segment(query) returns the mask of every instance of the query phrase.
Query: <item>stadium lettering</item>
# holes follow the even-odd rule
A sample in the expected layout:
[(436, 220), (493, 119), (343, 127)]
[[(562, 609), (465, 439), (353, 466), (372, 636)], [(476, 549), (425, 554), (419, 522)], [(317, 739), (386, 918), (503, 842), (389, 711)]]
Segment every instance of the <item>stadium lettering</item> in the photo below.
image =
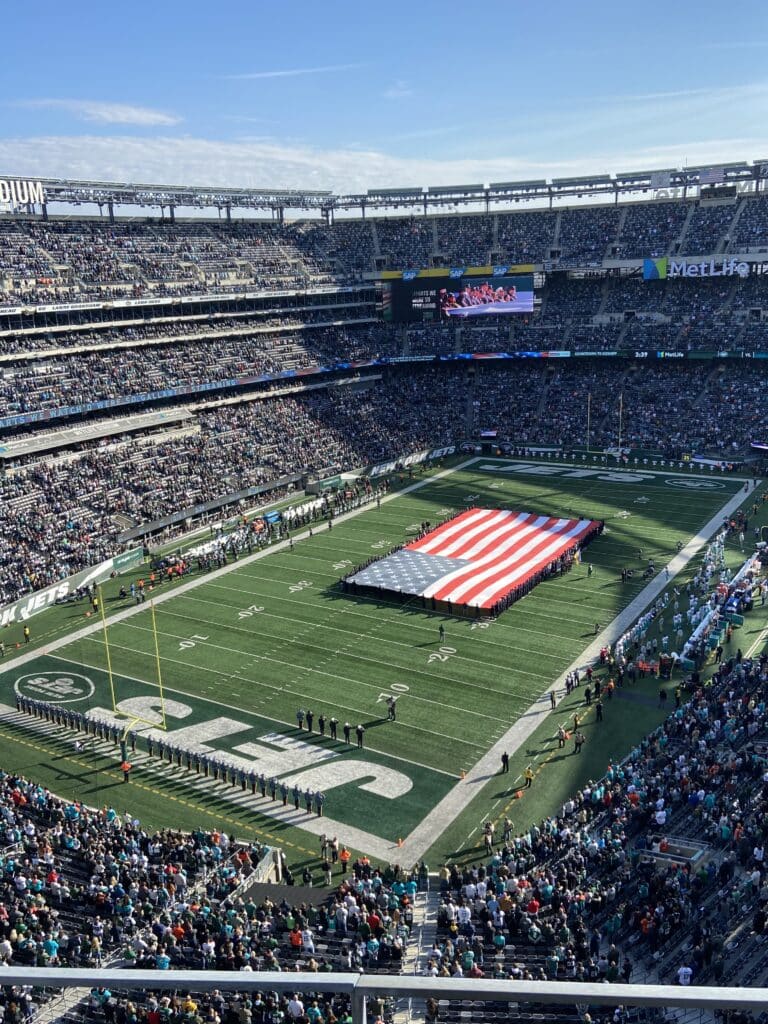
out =
[(358, 786), (360, 790), (392, 800), (406, 795), (412, 789), (412, 780), (403, 773), (380, 764), (355, 760), (342, 760), (331, 765), (312, 768), (290, 779), (290, 783), (305, 788), (326, 790), (367, 779)]
[(543, 475), (552, 476), (556, 475), (568, 478), (579, 478), (592, 477), (602, 481), (624, 483), (637, 483), (654, 479), (653, 474), (633, 473), (624, 471), (614, 472), (597, 469), (572, 469), (553, 467), (538, 467), (527, 464), (501, 463), (483, 463), (478, 468), (482, 471), (501, 473), (517, 473), (523, 475)]
[(698, 263), (691, 263), (685, 260), (676, 261), (670, 260), (667, 277), (705, 277), (734, 276), (747, 277), (749, 273), (749, 265), (745, 262), (732, 258), (718, 262), (713, 259), (702, 261)]
[(279, 733), (268, 733), (258, 737), (258, 742), (246, 742), (234, 747), (233, 751), (216, 749), (210, 742), (248, 731), (252, 726), (227, 717), (221, 717), (173, 730), (152, 727), (161, 725), (163, 709), (167, 719), (187, 719), (193, 710), (189, 705), (173, 700), (161, 701), (160, 696), (140, 696), (119, 701), (115, 711), (99, 707), (91, 709), (85, 716), (94, 720), (126, 727), (126, 715), (136, 723), (135, 729), (158, 742), (162, 742), (194, 754), (218, 754), (233, 767), (248, 772), (255, 770), (278, 779), (300, 771), (290, 782), (325, 790), (366, 779), (358, 788), (375, 795), (395, 800), (412, 789), (412, 780), (403, 773), (379, 764), (354, 760), (339, 760), (335, 750)]
[(376, 465), (370, 468), (368, 475), (372, 477), (392, 473), (404, 468), (424, 462), (442, 458), (455, 453), (456, 447), (452, 445), (445, 447), (416, 453), (403, 458)]
[(15, 621), (25, 621), (37, 612), (50, 605), (54, 604), (57, 599), (65, 597), (69, 593), (70, 587), (69, 581), (65, 581), (60, 584), (30, 596), (26, 602), (18, 602), (5, 608), (0, 611), (0, 627), (4, 627)]
[(41, 205), (45, 203), (45, 195), (41, 181), (6, 179), (0, 179), (0, 205), (14, 205), (33, 204), (37, 203)]

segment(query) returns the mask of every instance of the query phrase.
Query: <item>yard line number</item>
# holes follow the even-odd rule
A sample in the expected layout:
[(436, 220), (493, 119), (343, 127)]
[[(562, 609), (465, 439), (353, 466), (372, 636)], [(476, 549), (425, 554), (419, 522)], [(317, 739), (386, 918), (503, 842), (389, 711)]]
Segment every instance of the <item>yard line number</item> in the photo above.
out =
[(377, 698), (376, 704), (391, 698), (397, 699), (403, 694), (409, 692), (409, 688), (407, 685), (399, 683), (393, 683), (390, 687), (390, 692), (381, 692)]
[(252, 605), (247, 608), (243, 609), (238, 612), (238, 619), (246, 619), (264, 611), (264, 607), (262, 606)]
[(456, 654), (458, 652), (455, 648), (448, 646), (441, 646), (438, 650), (430, 653), (427, 660), (428, 664), (436, 662), (447, 662), (451, 656)]
[(301, 580), (296, 583), (289, 586), (289, 593), (295, 593), (300, 592), (312, 587), (313, 585), (311, 581), (305, 580)]
[(181, 651), (191, 649), (195, 647), (198, 641), (207, 641), (210, 636), (195, 635), (190, 637), (179, 642), (179, 650)]

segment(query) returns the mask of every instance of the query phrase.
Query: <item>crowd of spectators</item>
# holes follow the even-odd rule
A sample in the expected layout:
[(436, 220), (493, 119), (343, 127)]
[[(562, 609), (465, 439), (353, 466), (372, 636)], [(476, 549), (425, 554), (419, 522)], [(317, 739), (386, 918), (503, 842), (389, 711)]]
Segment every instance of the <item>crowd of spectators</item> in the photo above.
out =
[[(470, 392), (465, 364), (386, 370), (383, 379), (286, 396), (252, 395), (244, 403), (203, 409), (174, 436), (138, 433), (92, 443), (56, 456), (23, 458), (0, 482), (0, 519), (2, 523), (0, 600), (9, 600), (114, 554), (118, 535), (129, 525), (148, 523), (195, 505), (284, 478), (333, 466), (348, 469), (456, 440), (472, 429), (493, 429), (512, 442), (557, 445), (587, 442), (587, 404), (590, 400), (590, 445), (609, 446), (618, 443), (620, 406), (622, 437), (632, 445), (661, 451), (673, 458), (693, 449), (731, 457), (768, 431), (761, 371), (757, 364), (724, 365), (719, 371), (710, 364), (625, 364), (528, 361), (495, 365), (477, 363)], [(120, 365), (137, 389), (155, 382), (149, 364), (139, 372), (130, 358)]]
[(382, 219), (376, 222), (375, 230), (378, 241), (378, 249), (388, 269), (415, 269), (426, 268), (432, 265), (432, 255), (437, 252), (437, 243), (434, 218), (411, 217), (406, 219)]
[(751, 198), (744, 203), (734, 229), (730, 247), (731, 251), (739, 251), (743, 249), (765, 249), (768, 245), (768, 198), (762, 196)]
[(500, 214), (498, 218), (498, 246), (499, 254), (513, 263), (541, 262), (550, 258), (553, 245), (557, 214), (551, 211), (526, 211), (515, 215)]
[(349, 323), (351, 327), (375, 319), (375, 308), (371, 297), (356, 294), (349, 296), (338, 294), (332, 303), (298, 309), (289, 307), (236, 316), (227, 313), (186, 315), (137, 322), (120, 326), (104, 326), (94, 323), (54, 330), (41, 329), (24, 333), (7, 333), (0, 338), (1, 353), (23, 355), (42, 351), (75, 348), (109, 348), (120, 344), (127, 345), (142, 341), (150, 342), (203, 337), (298, 331), (311, 326)]
[(688, 210), (687, 204), (683, 202), (656, 201), (651, 203), (634, 203), (627, 206), (625, 216), (612, 251), (617, 258), (638, 259), (648, 257), (660, 257), (672, 252), (683, 231)]
[(488, 215), (475, 215), (446, 218), (435, 218), (438, 240), (438, 251), (448, 266), (484, 266), (490, 262), (490, 254), (493, 248), (493, 218)]
[[(0, 858), (2, 901), (0, 920), (0, 958), (4, 964), (31, 966), (103, 966), (111, 955), (125, 947), (148, 949), (147, 935), (171, 913), (182, 914), (193, 896), (202, 904), (226, 899), (253, 870), (267, 849), (258, 843), (238, 844), (227, 833), (198, 830), (187, 834), (171, 830), (147, 832), (129, 812), (120, 812), (110, 805), (95, 810), (80, 802), (67, 802), (32, 780), (2, 771), (0, 775), (0, 808), (4, 845)], [(156, 929), (155, 947), (175, 943), (174, 937), (162, 939), (167, 928)]]
[(731, 457), (768, 432), (768, 415), (761, 397), (764, 371), (753, 364), (715, 368), (710, 364), (635, 364), (618, 367), (606, 362), (554, 363), (530, 362), (477, 367), (474, 389), (475, 423), (481, 429), (497, 429), (502, 439), (559, 446), (587, 443), (587, 407), (589, 398), (590, 429), (589, 444), (600, 447), (616, 445), (619, 435), (619, 407), (621, 411), (621, 435), (627, 445), (661, 452), (674, 459), (686, 452), (716, 451), (724, 457)]
[[(238, 841), (223, 831), (147, 831), (133, 815), (106, 804), (97, 811), (80, 802), (66, 801), (25, 777), (0, 771), (0, 804), (4, 845), (0, 858), (0, 965), (38, 967), (116, 967), (163, 971), (175, 968), (206, 970), (398, 973), (411, 932), (413, 898), (422, 880), (396, 866), (376, 867), (365, 857), (353, 860), (338, 840), (326, 836), (316, 864), (306, 863), (300, 879), (293, 876), (281, 854), (282, 870), (288, 884), (321, 882), (330, 888), (313, 900), (292, 899), (292, 888), (253, 886), (255, 868), (271, 851), (260, 843)], [(131, 992), (129, 972), (121, 992), (95, 987), (83, 1008), (91, 1019), (113, 1021), (133, 1018), (151, 1024), (154, 1014), (167, 1021), (218, 1021), (237, 1010), (239, 1020), (273, 1020), (264, 1016), (265, 1008), (281, 1006), (291, 1019), (327, 1024), (350, 1019), (346, 997), (310, 995), (299, 1016), (287, 1005), (297, 994), (274, 1000), (272, 995), (224, 996), (218, 991), (202, 995)], [(30, 1019), (52, 993), (40, 988), (4, 986), (0, 1001), (5, 1020), (17, 1024)]]
[(707, 205), (699, 204), (695, 207), (685, 235), (685, 251), (692, 254), (708, 254), (726, 251), (730, 240), (729, 232), (737, 204), (728, 202), (722, 205)]
[[(706, 687), (696, 673), (677, 685), (660, 680), (659, 704), (674, 692), (674, 707), (665, 721), (601, 776), (568, 795), (559, 812), (520, 832), (507, 815), (484, 825), (485, 856), (478, 860), (443, 865), (438, 874), (440, 901), (435, 941), (422, 949), (425, 976), (616, 983), (657, 981), (682, 985), (762, 984), (768, 969), (768, 879), (765, 856), (768, 839), (768, 651), (751, 659), (732, 649)], [(161, 971), (176, 967), (204, 970), (398, 973), (413, 928), (413, 899), (426, 880), (426, 866), (410, 874), (395, 866), (377, 868), (364, 856), (350, 864), (339, 855), (338, 841), (322, 835), (317, 867), (307, 863), (301, 881), (326, 885), (324, 897), (300, 902), (285, 888), (254, 896), (247, 881), (267, 849), (217, 831), (146, 831), (130, 813), (65, 801), (29, 779), (0, 771), (0, 812), (5, 846), (0, 857), (0, 958), (5, 965), (101, 967), (110, 964)], [(344, 999), (316, 994), (255, 995), (131, 992), (129, 973), (119, 992), (99, 987), (91, 992), (90, 1016), (115, 1022), (125, 1011), (150, 1024), (153, 1012), (168, 1020), (197, 1020), (202, 1006), (220, 1020), (233, 1012), (250, 1021), (279, 1004), (290, 1018), (313, 1023), (348, 1019)], [(618, 714), (624, 691), (633, 689), (642, 638), (635, 634), (620, 652), (604, 651), (597, 666), (575, 683), (572, 692), (585, 699), (581, 719), (562, 756), (575, 756), (582, 728), (590, 731), (588, 686), (618, 680), (610, 711)], [(6, 1017), (15, 1024), (31, 1017), (46, 992), (5, 987), (1, 999)], [(463, 1002), (462, 1020), (484, 1019), (502, 1006)], [(429, 998), (427, 1020), (451, 1020), (455, 1006)], [(376, 1018), (390, 1009), (377, 1000)]]
[(61, 456), (24, 463), (0, 480), (0, 602), (4, 603), (112, 555), (125, 524), (150, 522), (183, 509), (289, 476), (335, 467), (349, 469), (447, 442), (460, 433), (466, 399), (462, 376), (448, 367), (411, 372), (393, 372), (373, 386), (346, 386), (282, 397), (267, 397), (201, 411), (192, 428), (166, 440), (163, 435), (131, 435)]
[[(663, 980), (720, 982), (727, 974), (751, 981), (768, 963), (757, 944), (768, 932), (768, 889), (763, 865), (768, 797), (765, 692), (768, 664), (735, 656), (720, 667), (710, 688), (693, 685), (668, 720), (617, 766), (567, 800), (560, 814), (517, 836), (506, 822), (484, 865), (443, 868), (440, 932), (428, 973), (635, 981), (640, 960), (652, 961)], [(768, 431), (764, 373), (756, 366), (526, 362), (496, 367), (479, 360), (471, 376), (463, 364), (384, 371), (381, 380), (199, 410), (191, 427), (172, 436), (132, 434), (19, 465), (0, 479), (0, 605), (117, 552), (121, 529), (249, 488), (295, 474), (356, 467), (455, 440), (471, 429), (497, 429), (500, 439), (557, 446), (587, 441), (588, 400), (591, 444), (614, 444), (620, 402), (625, 439), (675, 456), (695, 448), (730, 453)], [(101, 966), (114, 954), (143, 967), (196, 966), (228, 969), (397, 970), (409, 935), (413, 880), (359, 861), (327, 904), (251, 903), (230, 898), (263, 850), (218, 833), (148, 833), (129, 815), (67, 803), (30, 781), (0, 772), (0, 809), (5, 847), (0, 857), (0, 959), (8, 964)], [(615, 242), (622, 255), (657, 255), (669, 250), (682, 231), (688, 208), (682, 202), (563, 212), (556, 242), (554, 212), (427, 218), (288, 225), (36, 223), (0, 219), (0, 282), (4, 299), (191, 291), (252, 285), (278, 288), (353, 279), (384, 255), (392, 266), (427, 266), (436, 253), (458, 263), (486, 262), (495, 246), (509, 260), (542, 259), (556, 243), (565, 259), (599, 260)], [(375, 323), (296, 330), (282, 317), (254, 318), (253, 326), (282, 328), (269, 335), (250, 334), (241, 321), (52, 335), (44, 346), (166, 340), (182, 333), (217, 337), (10, 363), (0, 378), (0, 416), (248, 374), (386, 354), (568, 348), (680, 348), (765, 347), (763, 325), (739, 319), (763, 294), (757, 281), (659, 283), (550, 278), (539, 319), (399, 330)], [(272, 1021), (276, 1013), (331, 1024), (349, 1013), (343, 1001), (298, 998), (301, 1010), (260, 997), (147, 995), (138, 1009), (130, 996), (99, 993), (93, 1011), (112, 1020)], [(736, 207), (697, 207), (687, 227), (686, 246), (708, 247), (727, 234)], [(707, 842), (712, 855), (699, 867), (660, 860), (672, 833)], [(763, 244), (766, 201), (748, 199), (737, 223), (734, 239)], [(28, 1018), (34, 993), (6, 988), (1, 1003), (8, 1024)], [(0, 342), (3, 352), (21, 352), (39, 342), (15, 337)], [(600, 313), (640, 313), (626, 323), (591, 323)], [(297, 316), (295, 326), (323, 322), (324, 310)], [(362, 311), (349, 306), (338, 319), (355, 319)]]
[(567, 263), (596, 263), (607, 257), (636, 258), (669, 254), (710, 254), (722, 245), (731, 251), (764, 245), (768, 229), (764, 197), (746, 196), (733, 204), (661, 201), (552, 210), (338, 220), (329, 225), (321, 221), (305, 221), (284, 225), (266, 221), (219, 222), (119, 220), (112, 224), (96, 219), (49, 220), (9, 219), (0, 221), (0, 282), (4, 282), (2, 299), (8, 304), (200, 293), (207, 290), (284, 289), (357, 281), (378, 268), (405, 269), (432, 267), (435, 258), (449, 265), (484, 265), (490, 263), (542, 262), (555, 257)]
[(619, 207), (599, 207), (592, 209), (566, 209), (562, 211), (557, 246), (563, 260), (570, 262), (579, 261), (589, 264), (600, 263), (605, 255), (607, 247), (616, 237), (620, 215)]
[(400, 353), (399, 337), (383, 324), (373, 322), (353, 328), (342, 326), (322, 327), (293, 334), (289, 332), (229, 335), (224, 330), (212, 336), (199, 334), (199, 340), (167, 342), (161, 345), (121, 346), (0, 365), (0, 417), (146, 394), (168, 388), (195, 387), (256, 375), (278, 374), (287, 371), (334, 364), (344, 361), (363, 361)]
[[(470, 867), (445, 866), (441, 873), (440, 930), (428, 967), (428, 974), (610, 982), (653, 980), (683, 984), (762, 983), (768, 959), (761, 947), (767, 928), (768, 886), (765, 864), (768, 757), (765, 696), (768, 679), (768, 654), (749, 661), (738, 652), (719, 666), (708, 688), (694, 678), (675, 689), (675, 711), (619, 764), (609, 764), (606, 775), (568, 797), (559, 814), (518, 834), (509, 818), (486, 830), (486, 861)], [(625, 687), (632, 685), (618, 662), (608, 669)]]

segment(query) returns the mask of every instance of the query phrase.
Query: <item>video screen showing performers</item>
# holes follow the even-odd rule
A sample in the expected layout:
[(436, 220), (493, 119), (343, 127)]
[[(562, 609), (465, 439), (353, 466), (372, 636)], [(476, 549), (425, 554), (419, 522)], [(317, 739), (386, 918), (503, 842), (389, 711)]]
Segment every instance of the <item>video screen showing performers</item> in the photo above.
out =
[(501, 315), (511, 313), (529, 313), (533, 311), (534, 305), (533, 281), (531, 275), (474, 281), (465, 277), (461, 280), (459, 289), (441, 289), (440, 296), (441, 315), (445, 317), (460, 317), (464, 318), (488, 315)]

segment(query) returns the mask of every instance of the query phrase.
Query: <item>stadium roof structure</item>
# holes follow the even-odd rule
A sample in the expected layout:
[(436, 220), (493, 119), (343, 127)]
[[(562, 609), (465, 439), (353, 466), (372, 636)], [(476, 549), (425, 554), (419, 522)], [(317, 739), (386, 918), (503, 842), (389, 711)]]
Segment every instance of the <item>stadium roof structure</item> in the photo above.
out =
[[(50, 203), (73, 205), (94, 204), (114, 215), (114, 208), (135, 206), (168, 209), (172, 219), (176, 208), (215, 208), (229, 216), (233, 210), (269, 210), (281, 221), (286, 210), (318, 211), (328, 218), (336, 211), (357, 209), (362, 212), (403, 207), (421, 208), (424, 213), (441, 206), (483, 204), (487, 211), (494, 202), (528, 202), (539, 199), (552, 205), (554, 201), (604, 196), (617, 202), (623, 194), (653, 191), (663, 188), (686, 190), (703, 185), (727, 186), (768, 181), (768, 160), (750, 163), (745, 161), (726, 163), (711, 167), (653, 170), (586, 176), (447, 186), (374, 188), (359, 194), (336, 194), (330, 190), (235, 188), (87, 181), (53, 178), (37, 179), (45, 192), (44, 213)], [(26, 182), (22, 176), (8, 176), (2, 182)]]
[[(91, 203), (101, 206), (187, 207), (229, 209), (237, 208), (278, 210), (288, 208), (313, 209), (322, 208), (335, 198), (331, 191), (311, 190), (229, 188), (177, 185), (139, 184), (45, 178), (40, 179), (47, 201), (76, 205)], [(13, 176), (6, 180), (15, 180)]]

